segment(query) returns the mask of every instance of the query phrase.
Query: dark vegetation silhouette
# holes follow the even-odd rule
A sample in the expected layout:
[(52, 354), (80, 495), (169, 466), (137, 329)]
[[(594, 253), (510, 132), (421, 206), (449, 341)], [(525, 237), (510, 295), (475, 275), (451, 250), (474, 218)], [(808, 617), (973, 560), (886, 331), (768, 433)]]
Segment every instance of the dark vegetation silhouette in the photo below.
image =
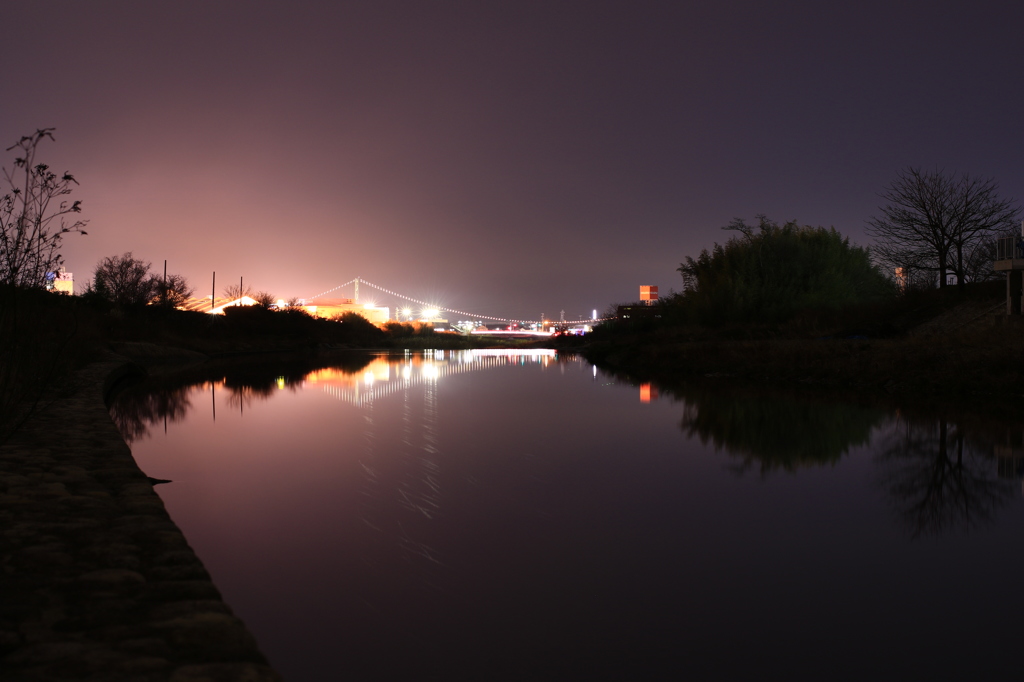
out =
[(53, 139), (53, 128), (42, 128), (5, 149), (15, 155), (12, 162), (3, 164), (0, 203), (0, 443), (37, 409), (46, 392), (88, 353), (88, 344), (80, 346), (72, 342), (76, 336), (85, 337), (89, 335), (79, 313), (80, 305), (70, 297), (54, 295), (46, 290), (63, 262), (61, 250), (65, 236), (72, 233), (85, 234), (86, 221), (77, 217), (82, 211), (82, 202), (68, 198), (78, 182), (69, 172), (55, 173), (37, 157), (41, 141)]
[(158, 304), (166, 308), (172, 308), (183, 305), (195, 292), (184, 276), (178, 274), (162, 275), (151, 273), (151, 263), (135, 258), (131, 251), (124, 254), (106, 257), (100, 260), (94, 271), (93, 279), (89, 282), (82, 296), (97, 302), (102, 302), (121, 309), (136, 308), (152, 304)]
[[(773, 336), (790, 333), (832, 334), (858, 316), (878, 320), (874, 310), (893, 300), (897, 293), (895, 283), (872, 262), (869, 251), (852, 244), (835, 229), (802, 225), (792, 221), (781, 225), (761, 214), (755, 227), (738, 218), (723, 229), (737, 234), (723, 243), (704, 250), (695, 258), (687, 257), (678, 269), (684, 287), (649, 306), (639, 302), (614, 307), (604, 314), (611, 319), (595, 329), (594, 341), (621, 334), (685, 328), (691, 332), (741, 329), (749, 333), (767, 332)], [(628, 306), (629, 317), (619, 314)]]
[(60, 252), (64, 236), (71, 233), (87, 234), (84, 230), (87, 221), (75, 218), (82, 210), (81, 202), (65, 199), (79, 182), (68, 172), (58, 174), (36, 158), (39, 144), (45, 139), (53, 140), (53, 128), (45, 128), (23, 138), (5, 150), (16, 154), (12, 164), (3, 166), (3, 195), (0, 199), (0, 285), (28, 289), (36, 289), (45, 287), (47, 273), (55, 272), (62, 264), (63, 258)]
[(257, 295), (256, 290), (251, 286), (240, 283), (226, 286), (223, 292), (224, 296), (230, 299), (238, 299), (247, 296), (255, 299)]
[(901, 267), (906, 284), (913, 286), (928, 286), (937, 281), (939, 288), (947, 286), (947, 273), (955, 274), (961, 292), (969, 282), (993, 278), (991, 265), (996, 237), (1016, 234), (1020, 210), (1012, 199), (999, 198), (996, 180), (961, 174), (948, 174), (941, 170), (927, 171), (911, 167), (898, 175), (881, 196), (886, 203), (880, 208), (880, 214), (869, 221), (869, 234), (875, 239), (874, 256), (890, 273)]
[(678, 269), (683, 279), (683, 292), (671, 296), (663, 305), (673, 317), (709, 324), (728, 322), (784, 322), (805, 311), (835, 310), (882, 299), (892, 294), (892, 284), (871, 261), (868, 250), (852, 245), (833, 228), (802, 226), (792, 221), (781, 225), (761, 215), (755, 228), (738, 218), (725, 228), (739, 234), (722, 245), (716, 244), (711, 251), (703, 250), (697, 258), (687, 257)]
[(991, 404), (997, 395), (1020, 402), (1018, 374), (1006, 369), (1019, 366), (1019, 341), (1012, 325), (995, 325), (993, 321), (1006, 303), (1004, 283), (979, 276), (961, 288), (939, 288), (936, 276), (927, 287), (902, 287), (874, 261), (873, 252), (856, 246), (834, 229), (776, 223), (761, 215), (755, 227), (737, 219), (724, 228), (737, 235), (679, 265), (684, 287), (650, 306), (637, 302), (617, 306), (587, 339), (584, 355), (598, 366), (620, 369), (645, 380), (705, 376), (723, 377), (733, 381), (783, 385), (816, 385), (857, 390), (938, 394), (954, 399), (985, 394)]

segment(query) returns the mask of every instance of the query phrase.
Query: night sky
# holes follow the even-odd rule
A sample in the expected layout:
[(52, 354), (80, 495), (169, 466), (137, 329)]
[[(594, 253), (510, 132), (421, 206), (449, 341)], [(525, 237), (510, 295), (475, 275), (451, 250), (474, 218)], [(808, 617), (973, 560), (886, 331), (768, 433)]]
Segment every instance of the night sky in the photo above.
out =
[(68, 238), (63, 254), (80, 290), (101, 257), (126, 252), (187, 276), (201, 295), (239, 279), (279, 297), (311, 297), (357, 276), (414, 297), (468, 312), (519, 318), (576, 317), (637, 297), (640, 283), (680, 289), (679, 262), (730, 236), (718, 229), (738, 216), (752, 221), (755, 215), (834, 227), (866, 246), (865, 223), (878, 210), (879, 194), (900, 169), (913, 165), (996, 178), (1003, 196), (1024, 198), (1024, 6), (1011, 2), (501, 2), (193, 2), (58, 1), (6, 3), (2, 12), (0, 140), (5, 147), (41, 127), (56, 127), (56, 143), (44, 143), (41, 159), (78, 177), (89, 236)]

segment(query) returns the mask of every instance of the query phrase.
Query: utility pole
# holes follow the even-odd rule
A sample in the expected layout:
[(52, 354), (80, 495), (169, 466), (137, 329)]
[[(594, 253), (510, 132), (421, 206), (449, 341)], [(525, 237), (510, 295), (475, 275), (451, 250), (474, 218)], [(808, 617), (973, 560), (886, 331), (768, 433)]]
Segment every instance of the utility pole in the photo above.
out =
[(212, 286), (211, 299), (211, 314), (215, 306), (215, 292), (216, 286), (215, 288), (216, 274), (213, 270)]

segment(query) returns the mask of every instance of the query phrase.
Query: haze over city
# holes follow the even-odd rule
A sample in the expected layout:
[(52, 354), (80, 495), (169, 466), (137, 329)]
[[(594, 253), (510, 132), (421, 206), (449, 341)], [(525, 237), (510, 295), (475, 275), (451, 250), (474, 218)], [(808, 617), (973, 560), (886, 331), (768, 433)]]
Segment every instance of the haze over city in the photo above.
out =
[(39, 128), (54, 127), (56, 141), (42, 144), (39, 159), (76, 176), (89, 236), (70, 235), (62, 252), (80, 288), (101, 257), (127, 252), (187, 277), (202, 296), (215, 270), (219, 287), (239, 280), (283, 298), (315, 296), (356, 276), (446, 307), (507, 317), (576, 316), (636, 297), (640, 283), (679, 289), (679, 262), (729, 237), (719, 227), (763, 212), (775, 220), (834, 226), (858, 244), (869, 245), (863, 228), (880, 204), (878, 195), (902, 168), (917, 166), (994, 177), (1003, 196), (1024, 197), (1020, 115), (1024, 90), (1023, 9), (1007, 2), (864, 3), (846, 6), (809, 2), (298, 2), (58, 2), (7, 5), (0, 59), (6, 67), (0, 138), (5, 147)]

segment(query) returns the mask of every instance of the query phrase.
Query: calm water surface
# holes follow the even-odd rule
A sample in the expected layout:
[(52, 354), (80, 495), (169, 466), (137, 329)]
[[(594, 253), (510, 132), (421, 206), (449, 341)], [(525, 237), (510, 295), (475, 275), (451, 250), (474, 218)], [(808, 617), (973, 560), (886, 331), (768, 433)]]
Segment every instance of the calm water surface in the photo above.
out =
[(909, 415), (811, 400), (694, 390), (675, 394), (613, 378), (575, 357), (470, 351), (368, 358), (310, 372), (267, 368), (178, 389), (125, 394), (112, 410), (144, 472), (174, 481), (156, 488), (224, 595), (286, 680), (357, 679), (748, 679), (776, 672), (788, 679), (1004, 679), (1020, 668), (1024, 550), (1020, 426), (971, 423), (951, 416)]

